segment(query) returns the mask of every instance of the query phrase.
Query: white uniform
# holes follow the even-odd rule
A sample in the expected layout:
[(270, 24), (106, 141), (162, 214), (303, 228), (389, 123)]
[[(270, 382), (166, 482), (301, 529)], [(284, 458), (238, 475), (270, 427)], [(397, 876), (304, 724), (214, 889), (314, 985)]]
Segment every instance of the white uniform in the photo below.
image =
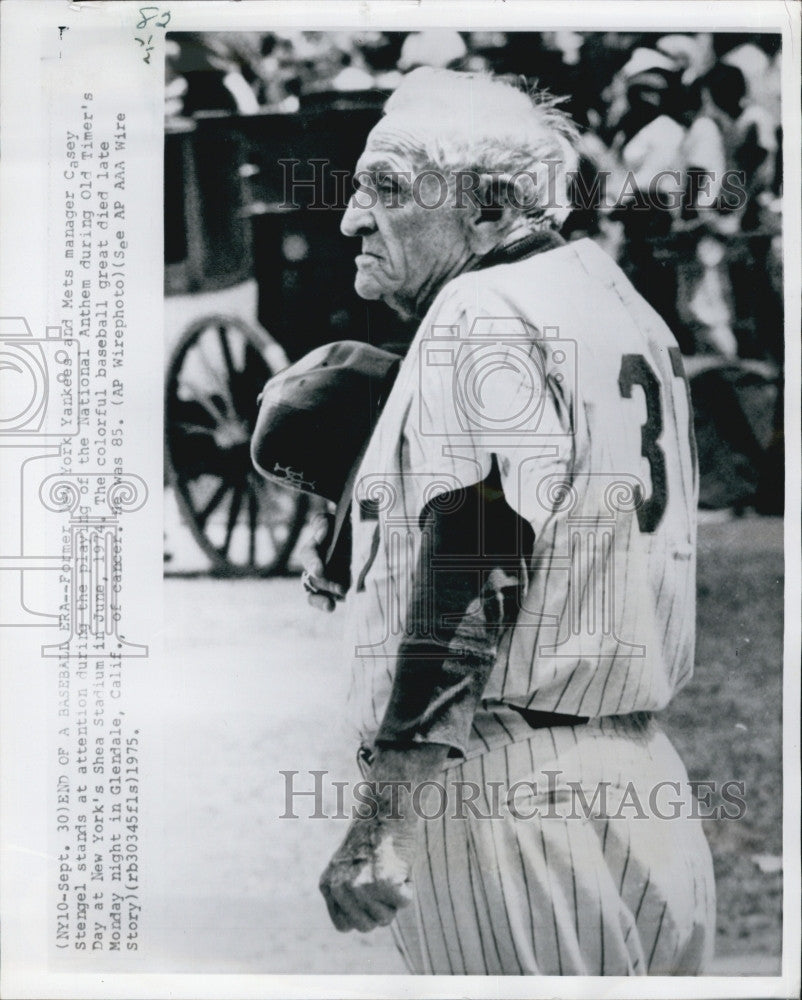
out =
[[(369, 746), (383, 722), (401, 641), (427, 624), (412, 620), (410, 595), (427, 560), (419, 515), (432, 500), (485, 481), (496, 462), (506, 502), (534, 531), (534, 546), (526, 555), (528, 582), (513, 626), (505, 629), (462, 762), (448, 768), (448, 781), (471, 773), (489, 796), (487, 783), (544, 779), (543, 770), (557, 771), (558, 799), (572, 782), (590, 790), (602, 782), (646, 801), (655, 782), (678, 781), (687, 814), (690, 807), (684, 768), (648, 713), (663, 708), (692, 674), (695, 612), (695, 517), (697, 493), (691, 407), (678, 348), (666, 325), (595, 243), (582, 240), (526, 259), (463, 275), (444, 286), (421, 324), (364, 457), (354, 490), (352, 592), (347, 603), (354, 651), (352, 697), (359, 740)], [(697, 972), (712, 945), (714, 897), (710, 856), (698, 820), (618, 817), (611, 803), (588, 819), (448, 819), (426, 822), (427, 848), (415, 874), (417, 901), (396, 922), (415, 971), (576, 974)], [(591, 717), (588, 725), (534, 730), (516, 709)]]

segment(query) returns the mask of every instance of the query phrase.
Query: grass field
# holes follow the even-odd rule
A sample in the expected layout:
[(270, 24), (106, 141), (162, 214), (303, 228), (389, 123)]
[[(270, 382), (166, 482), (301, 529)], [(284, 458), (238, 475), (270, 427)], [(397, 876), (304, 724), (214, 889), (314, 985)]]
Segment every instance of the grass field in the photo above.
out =
[(782, 871), (763, 872), (754, 858), (758, 857), (766, 868), (781, 855), (782, 750), (781, 735), (783, 587), (783, 545), (781, 520), (752, 517), (701, 526), (699, 534), (696, 672), (692, 681), (674, 700), (663, 720), (685, 763), (691, 780), (743, 781), (746, 812), (742, 819), (704, 822), (715, 863), (718, 900), (717, 954), (728, 955), (744, 950), (765, 955), (780, 954)]
[[(329, 924), (316, 879), (346, 828), (335, 820), (279, 821), (286, 800), (281, 769), (327, 769), (332, 777), (354, 779), (353, 749), (336, 727), (347, 683), (337, 657), (340, 639), (337, 615), (326, 616), (306, 606), (297, 579), (224, 581), (200, 578), (165, 581), (166, 663), (155, 722), (164, 732), (164, 767), (170, 791), (164, 798), (166, 895), (159, 939), (167, 970), (205, 972), (401, 973), (404, 969), (386, 930), (367, 935), (339, 935)], [(674, 701), (663, 719), (694, 780), (743, 780), (747, 810), (741, 819), (706, 823), (718, 877), (718, 960), (734, 963), (736, 972), (765, 972), (781, 948), (781, 872), (763, 872), (781, 855), (782, 522), (777, 519), (748, 518), (699, 528), (697, 670), (693, 679)]]

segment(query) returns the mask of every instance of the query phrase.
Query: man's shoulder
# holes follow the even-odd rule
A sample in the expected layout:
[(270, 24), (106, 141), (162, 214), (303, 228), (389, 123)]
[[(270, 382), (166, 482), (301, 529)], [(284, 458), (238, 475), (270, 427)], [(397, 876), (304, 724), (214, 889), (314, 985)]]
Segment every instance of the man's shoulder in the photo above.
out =
[[(596, 358), (606, 355), (618, 357), (624, 346), (643, 354), (649, 341), (664, 348), (676, 345), (674, 338), (663, 320), (636, 289), (613, 258), (592, 240), (583, 238), (527, 258), (460, 275), (442, 289), (418, 331), (417, 342), (420, 346), (431, 339), (440, 340), (450, 335), (461, 338), (487, 334), (489, 322), (493, 333), (503, 337), (510, 320), (540, 332), (559, 330), (559, 335), (579, 344)], [(512, 341), (520, 341), (516, 328)]]
[(590, 239), (583, 238), (516, 261), (499, 263), (485, 268), (464, 273), (451, 280), (439, 293), (424, 321), (429, 323), (441, 320), (446, 314), (499, 315), (499, 309), (520, 307), (523, 300), (533, 299), (542, 304), (572, 293), (594, 273), (620, 271), (610, 256)]

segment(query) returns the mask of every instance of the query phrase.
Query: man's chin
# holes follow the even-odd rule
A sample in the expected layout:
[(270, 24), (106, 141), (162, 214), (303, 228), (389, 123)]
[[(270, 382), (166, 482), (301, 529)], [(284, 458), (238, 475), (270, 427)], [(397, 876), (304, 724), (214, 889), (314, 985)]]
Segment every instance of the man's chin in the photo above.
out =
[(357, 295), (366, 300), (377, 300), (382, 298), (386, 291), (369, 276), (364, 274), (358, 270), (355, 277), (354, 286)]
[(413, 314), (397, 296), (396, 291), (378, 283), (358, 270), (354, 283), (354, 287), (358, 296), (364, 300), (375, 301), (381, 300), (393, 311), (405, 319), (411, 318)]

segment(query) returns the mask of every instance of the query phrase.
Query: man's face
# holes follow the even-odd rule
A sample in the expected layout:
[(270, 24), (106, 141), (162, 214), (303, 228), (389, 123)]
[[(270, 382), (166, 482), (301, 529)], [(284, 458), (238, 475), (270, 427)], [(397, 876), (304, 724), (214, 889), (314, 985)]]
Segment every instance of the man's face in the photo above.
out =
[(461, 210), (454, 206), (453, 186), (447, 186), (450, 178), (434, 176), (432, 172), (418, 176), (414, 163), (409, 122), (387, 115), (371, 132), (355, 172), (356, 186), (341, 224), (343, 235), (362, 238), (362, 251), (356, 258), (355, 290), (364, 299), (381, 299), (397, 311), (407, 315), (421, 315), (444, 283), (463, 270), (471, 257)]

